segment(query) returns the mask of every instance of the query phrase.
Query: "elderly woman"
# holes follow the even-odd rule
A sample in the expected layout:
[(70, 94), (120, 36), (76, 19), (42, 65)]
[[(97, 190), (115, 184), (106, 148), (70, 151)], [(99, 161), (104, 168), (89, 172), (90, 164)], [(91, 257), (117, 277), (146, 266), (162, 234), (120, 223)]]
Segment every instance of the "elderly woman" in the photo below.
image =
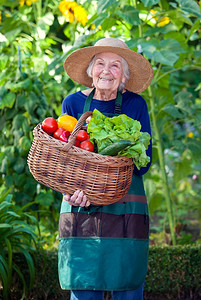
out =
[[(103, 299), (103, 291), (111, 291), (112, 299), (120, 299), (125, 300), (132, 299), (143, 300), (143, 286), (147, 270), (149, 235), (149, 222), (147, 202), (144, 190), (142, 177), (148, 170), (151, 163), (152, 147), (151, 142), (146, 153), (150, 158), (150, 162), (147, 166), (140, 169), (134, 168), (133, 179), (129, 191), (124, 197), (113, 204), (102, 206), (91, 205), (83, 191), (76, 190), (73, 195), (64, 195), (61, 207), (59, 227), (59, 277), (61, 288), (67, 290), (71, 290), (71, 299), (92, 299), (96, 300)], [(78, 83), (90, 88), (67, 96), (62, 103), (62, 112), (77, 118), (86, 111), (97, 109), (108, 117), (121, 114), (125, 114), (141, 123), (141, 131), (151, 134), (149, 117), (146, 103), (142, 96), (137, 95), (148, 87), (153, 77), (153, 71), (149, 62), (141, 55), (129, 49), (123, 41), (113, 38), (103, 38), (93, 46), (80, 49), (75, 51), (68, 56), (64, 64), (64, 68), (71, 79)]]

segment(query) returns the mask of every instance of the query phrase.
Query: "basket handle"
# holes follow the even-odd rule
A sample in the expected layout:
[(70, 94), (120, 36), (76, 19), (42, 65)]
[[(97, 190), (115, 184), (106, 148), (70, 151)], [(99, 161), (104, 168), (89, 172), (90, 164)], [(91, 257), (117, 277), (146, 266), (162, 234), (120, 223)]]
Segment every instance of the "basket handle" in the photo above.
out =
[(73, 146), (74, 146), (77, 136), (77, 135), (79, 131), (82, 127), (88, 117), (92, 115), (92, 111), (88, 111), (83, 114), (82, 115), (77, 122), (74, 129), (69, 138), (68, 143), (66, 143), (66, 145), (62, 148), (66, 151), (67, 151)]

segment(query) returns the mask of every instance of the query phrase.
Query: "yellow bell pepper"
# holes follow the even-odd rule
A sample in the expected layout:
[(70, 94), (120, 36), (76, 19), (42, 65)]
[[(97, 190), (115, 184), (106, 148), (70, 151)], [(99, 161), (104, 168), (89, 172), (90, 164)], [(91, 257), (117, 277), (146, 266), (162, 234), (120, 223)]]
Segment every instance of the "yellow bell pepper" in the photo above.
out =
[(77, 122), (77, 119), (69, 115), (65, 114), (59, 117), (57, 121), (58, 125), (59, 128), (63, 128), (68, 131), (71, 132), (72, 132)]

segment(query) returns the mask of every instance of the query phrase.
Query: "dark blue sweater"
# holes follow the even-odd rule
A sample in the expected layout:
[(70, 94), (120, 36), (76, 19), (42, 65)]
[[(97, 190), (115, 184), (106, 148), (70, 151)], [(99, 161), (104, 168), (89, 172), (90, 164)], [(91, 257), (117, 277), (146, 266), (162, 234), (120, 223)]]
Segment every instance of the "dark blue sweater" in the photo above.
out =
[[(150, 121), (146, 102), (143, 97), (137, 94), (133, 93), (127, 90), (123, 95), (121, 113), (126, 115), (134, 119), (139, 121), (141, 124), (141, 132), (147, 132), (151, 135)], [(62, 114), (66, 113), (78, 119), (79, 115), (83, 113), (84, 106), (87, 96), (80, 91), (69, 95), (63, 100), (62, 105)], [(102, 113), (114, 113), (115, 105), (115, 99), (108, 101), (104, 101), (93, 99), (91, 105), (90, 110), (92, 111), (96, 108)], [(139, 171), (136, 167), (134, 170), (135, 174), (140, 175), (145, 174), (148, 170), (151, 164), (152, 156), (152, 143), (151, 141), (146, 154), (150, 157), (150, 162), (146, 167), (142, 167)]]

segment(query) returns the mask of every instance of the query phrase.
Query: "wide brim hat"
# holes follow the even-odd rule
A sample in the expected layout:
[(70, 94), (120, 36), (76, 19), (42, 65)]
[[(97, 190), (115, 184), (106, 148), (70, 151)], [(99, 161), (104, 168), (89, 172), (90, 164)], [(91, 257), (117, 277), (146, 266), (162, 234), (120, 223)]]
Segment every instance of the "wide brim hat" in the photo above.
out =
[(78, 83), (87, 87), (92, 87), (92, 79), (87, 74), (87, 69), (94, 55), (104, 52), (111, 52), (117, 54), (122, 57), (126, 60), (129, 66), (130, 76), (129, 80), (126, 82), (125, 89), (135, 93), (139, 93), (144, 91), (150, 84), (152, 80), (153, 76), (153, 70), (151, 65), (145, 57), (140, 54), (129, 49), (129, 47), (122, 41), (118, 39), (114, 38), (103, 38), (96, 42), (94, 46), (85, 47), (74, 51), (67, 57), (64, 63), (64, 68), (69, 77), (74, 81)]

